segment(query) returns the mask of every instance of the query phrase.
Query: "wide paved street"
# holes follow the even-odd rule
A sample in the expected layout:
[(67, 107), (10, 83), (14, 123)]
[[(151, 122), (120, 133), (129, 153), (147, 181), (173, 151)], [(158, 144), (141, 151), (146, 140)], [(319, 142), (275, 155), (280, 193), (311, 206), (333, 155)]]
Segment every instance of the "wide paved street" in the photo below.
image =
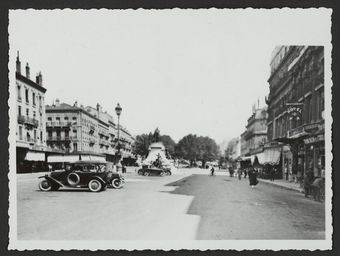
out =
[(71, 239), (91, 240), (95, 239), (106, 240), (140, 240), (207, 239), (324, 239), (325, 232), (324, 221), (325, 215), (323, 203), (317, 202), (304, 198), (303, 194), (260, 182), (256, 188), (251, 189), (246, 179), (240, 180), (227, 176), (225, 172), (219, 172), (213, 177), (209, 176), (207, 170), (191, 169), (182, 169), (179, 174), (163, 177), (149, 177), (139, 176), (131, 170), (126, 176), (126, 184), (124, 188), (117, 190), (108, 188), (105, 192), (93, 193), (86, 191), (62, 190), (54, 192), (39, 192), (37, 174), (18, 174), (18, 240), (40, 239), (49, 240)]

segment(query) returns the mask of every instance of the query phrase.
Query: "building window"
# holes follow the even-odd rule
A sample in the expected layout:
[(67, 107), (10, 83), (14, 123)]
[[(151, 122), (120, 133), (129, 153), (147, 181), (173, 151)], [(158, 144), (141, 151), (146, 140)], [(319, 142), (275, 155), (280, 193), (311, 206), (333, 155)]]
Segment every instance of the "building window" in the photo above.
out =
[(28, 89), (25, 89), (25, 95), (26, 103), (29, 103), (29, 93)]
[(42, 98), (43, 97), (39, 96), (39, 105), (41, 108), (42, 104)]
[(21, 86), (18, 85), (17, 88), (17, 93), (18, 99), (20, 102), (22, 98), (21, 97)]
[(77, 130), (73, 130), (74, 139), (75, 138), (77, 138)]
[(60, 139), (61, 133), (60, 131), (56, 131), (56, 135), (58, 139), (59, 137)]
[(26, 109), (26, 116), (29, 117), (29, 109)]
[(21, 106), (18, 106), (18, 115), (21, 116), (22, 114), (21, 110)]
[(23, 140), (23, 132), (22, 134), (23, 130), (22, 132), (22, 126), (19, 126), (19, 140)]
[(40, 132), (40, 140), (42, 144), (43, 142), (43, 134), (41, 130)]
[(37, 132), (38, 131), (34, 130), (34, 141), (36, 141), (37, 137)]
[(35, 100), (36, 96), (34, 92), (32, 94), (32, 100), (34, 107), (36, 104), (36, 98)]
[(35, 120), (36, 116), (36, 111), (33, 111), (33, 117)]
[(47, 118), (48, 121), (52, 121), (52, 118), (50, 117)]
[(48, 131), (48, 136), (50, 140), (52, 137), (52, 131)]
[(73, 147), (74, 151), (78, 151), (77, 147), (77, 143), (73, 143)]

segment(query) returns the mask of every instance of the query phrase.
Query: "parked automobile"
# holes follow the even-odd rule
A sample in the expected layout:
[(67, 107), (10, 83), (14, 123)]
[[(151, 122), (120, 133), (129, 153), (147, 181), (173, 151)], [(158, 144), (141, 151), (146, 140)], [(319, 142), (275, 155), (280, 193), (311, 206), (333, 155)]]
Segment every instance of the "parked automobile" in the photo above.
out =
[(44, 176), (38, 177), (43, 180), (39, 184), (39, 189), (42, 191), (46, 191), (57, 190), (62, 187), (63, 188), (87, 188), (93, 192), (98, 192), (104, 190), (108, 186), (115, 188), (121, 188), (125, 184), (123, 176), (121, 174), (115, 173), (106, 169), (106, 162), (94, 161), (77, 161), (73, 163), (66, 163), (64, 169), (50, 172)]
[(152, 166), (143, 165), (143, 167), (137, 171), (139, 175), (150, 176), (162, 176), (171, 175), (171, 170), (168, 168), (160, 168)]

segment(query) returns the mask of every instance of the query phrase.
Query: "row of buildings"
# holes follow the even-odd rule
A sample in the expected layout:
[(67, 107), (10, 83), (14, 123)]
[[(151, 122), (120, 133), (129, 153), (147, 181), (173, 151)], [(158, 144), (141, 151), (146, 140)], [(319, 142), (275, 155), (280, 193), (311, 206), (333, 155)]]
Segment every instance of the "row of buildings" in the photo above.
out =
[(268, 80), (270, 92), (266, 99), (266, 107), (253, 107), (253, 111), (247, 122), (246, 129), (239, 137), (234, 140), (232, 154), (230, 155), (232, 160), (257, 165), (264, 173), (274, 169), (277, 175), (284, 179), (297, 181), (302, 178), (306, 171), (312, 171), (315, 176), (321, 176), (325, 168), (324, 111), (325, 106), (324, 99), (324, 48), (320, 46), (280, 46), (275, 48), (272, 54), (270, 65), (270, 76)]
[[(80, 105), (76, 102), (71, 105), (62, 102), (58, 99), (51, 105), (45, 105), (45, 97), (46, 89), (43, 85), (42, 74), (38, 72), (35, 81), (30, 78), (30, 68), (27, 62), (25, 69), (25, 74), (22, 73), (21, 66), (21, 62), (18, 54), (16, 62), (16, 88), (17, 116), (16, 139), (16, 148), (17, 172), (29, 172), (44, 169), (46, 162), (48, 156), (69, 155), (76, 155), (80, 154), (90, 156), (94, 159), (99, 159), (114, 162), (122, 158), (134, 158), (133, 154), (134, 138), (125, 127), (116, 124), (112, 115), (103, 110), (101, 106), (97, 104), (96, 108)], [(120, 155), (118, 155), (118, 146)]]

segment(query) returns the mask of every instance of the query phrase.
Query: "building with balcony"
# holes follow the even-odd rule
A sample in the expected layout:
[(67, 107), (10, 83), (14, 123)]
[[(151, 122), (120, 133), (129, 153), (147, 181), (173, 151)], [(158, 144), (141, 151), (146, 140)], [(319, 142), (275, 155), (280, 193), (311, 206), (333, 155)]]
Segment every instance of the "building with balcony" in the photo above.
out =
[[(52, 106), (46, 106), (46, 112), (47, 120), (46, 124), (47, 132), (47, 144), (50, 148), (62, 150), (66, 153), (87, 153), (105, 157), (106, 161), (114, 162), (117, 156), (118, 142), (117, 127), (111, 115), (106, 112), (103, 112), (102, 108), (98, 103), (95, 109), (90, 106), (84, 107), (76, 102), (72, 105), (61, 103), (58, 98)], [(133, 157), (132, 153), (129, 149), (130, 145), (127, 143), (133, 139), (130, 134), (127, 140), (124, 135), (120, 137), (122, 144), (121, 149), (122, 157)], [(121, 135), (125, 134), (121, 128)]]
[(320, 176), (325, 163), (324, 142), (324, 120), (323, 116), (324, 108), (324, 49), (320, 46), (279, 46), (274, 49), (270, 65), (271, 71), (269, 79), (268, 78), (270, 92), (266, 100), (268, 107), (268, 140), (271, 144), (275, 144), (283, 149), (283, 166), (284, 178), (292, 180), (302, 178), (305, 170), (312, 170), (315, 176)]
[(45, 102), (44, 104), (46, 88), (43, 87), (41, 72), (37, 74), (35, 82), (30, 79), (30, 68), (28, 63), (26, 64), (25, 71), (25, 76), (21, 71), (21, 63), (18, 52), (16, 63), (16, 100), (17, 116), (16, 139), (16, 148), (17, 172), (28, 172), (35, 171), (36, 168), (44, 168), (40, 165), (45, 161), (46, 141), (46, 129), (45, 122), (46, 118), (45, 111)]

